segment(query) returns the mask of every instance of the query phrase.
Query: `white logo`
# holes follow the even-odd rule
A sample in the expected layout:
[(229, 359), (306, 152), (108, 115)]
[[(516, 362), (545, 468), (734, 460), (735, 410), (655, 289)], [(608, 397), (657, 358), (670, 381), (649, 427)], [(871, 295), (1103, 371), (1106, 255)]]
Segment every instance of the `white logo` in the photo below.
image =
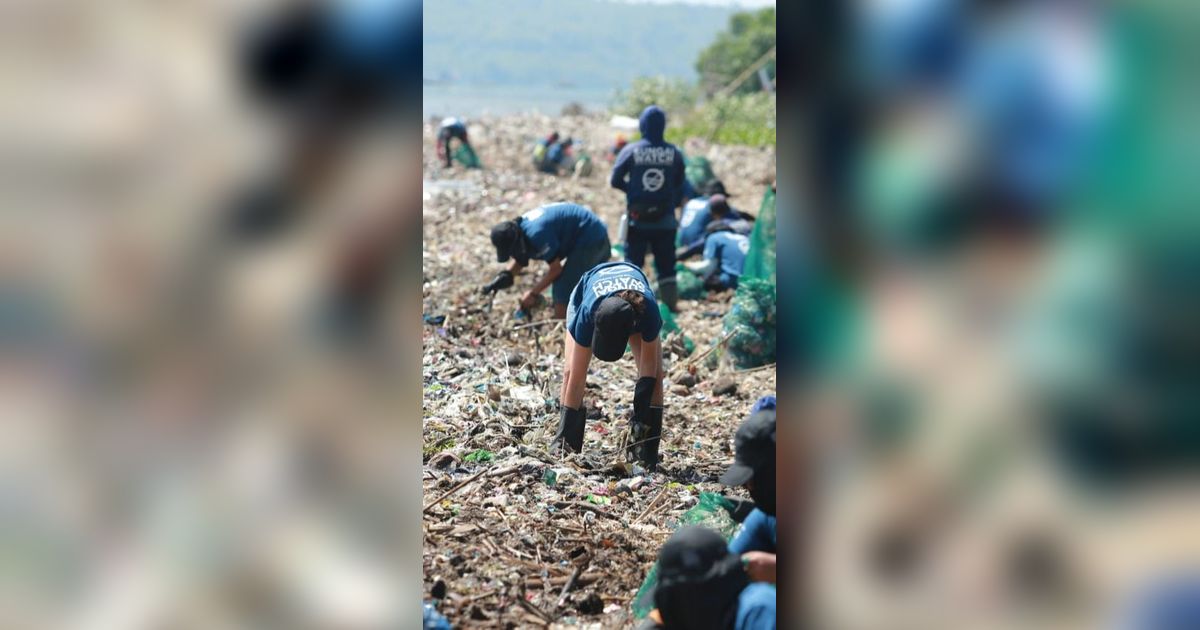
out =
[(629, 275), (614, 278), (595, 281), (592, 286), (594, 294), (599, 297), (622, 290), (631, 289), (646, 293), (646, 285), (637, 278)]
[(649, 192), (653, 192), (657, 191), (663, 187), (665, 180), (665, 176), (662, 169), (649, 169), (642, 175), (642, 183), (645, 190)]
[(544, 208), (538, 207), (526, 213), (523, 218), (528, 221), (534, 221), (541, 217), (544, 213)]
[(747, 254), (750, 244), (748, 239), (743, 237), (737, 241), (737, 246), (742, 253)]

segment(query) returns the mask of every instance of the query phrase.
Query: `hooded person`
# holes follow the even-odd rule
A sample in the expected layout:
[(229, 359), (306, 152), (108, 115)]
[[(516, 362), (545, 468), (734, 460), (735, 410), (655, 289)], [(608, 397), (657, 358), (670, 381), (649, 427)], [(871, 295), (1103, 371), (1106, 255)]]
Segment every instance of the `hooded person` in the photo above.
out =
[(675, 276), (675, 233), (677, 226), (675, 211), (683, 200), (685, 176), (684, 156), (678, 148), (664, 140), (667, 117), (661, 108), (651, 105), (642, 112), (639, 122), (642, 139), (626, 145), (616, 157), (609, 184), (625, 193), (628, 228), (626, 239), (626, 261), (642, 268), (647, 252), (653, 254), (660, 298), (671, 310), (676, 311), (678, 295)]
[(730, 205), (721, 182), (717, 181), (709, 188), (711, 196), (690, 201), (684, 209), (677, 238), (678, 249), (676, 256), (678, 261), (703, 253), (707, 237), (715, 232), (728, 231), (738, 234), (748, 235), (753, 231), (754, 217), (737, 209)]
[(663, 422), (663, 364), (661, 339), (662, 318), (648, 280), (641, 269), (627, 262), (605, 262), (584, 273), (571, 293), (566, 315), (564, 372), (560, 397), (560, 427), (554, 439), (554, 444), (578, 453), (582, 450), (586, 413), (583, 402), (589, 363), (592, 356), (607, 362), (618, 361), (629, 347), (636, 363), (638, 378), (635, 384), (629, 433), (626, 445), (628, 457), (639, 459), (648, 470), (656, 470)]
[(755, 405), (755, 409), (736, 431), (734, 441), (735, 462), (719, 480), (726, 486), (743, 486), (747, 488), (755, 506), (729, 544), (729, 551), (744, 557), (752, 577), (757, 580), (774, 581), (777, 540), (776, 507), (776, 414), (774, 397), (762, 397)]
[(739, 557), (728, 550), (724, 540), (717, 532), (700, 526), (688, 525), (675, 532), (662, 547), (658, 560), (658, 580), (653, 593), (657, 615), (662, 623), (660, 627), (670, 630), (767, 630), (776, 628), (776, 591), (770, 585), (751, 582), (744, 571)]
[(605, 224), (588, 207), (566, 202), (560, 202), (537, 207), (514, 220), (502, 222), (492, 228), (491, 239), (497, 253), (497, 262), (511, 262), (508, 268), (500, 272), (492, 282), (481, 288), (485, 294), (513, 286), (515, 274), (519, 273), (534, 259), (546, 261), (550, 267), (520, 299), (522, 309), (529, 310), (543, 291), (552, 285), (552, 296), (556, 318), (565, 318), (571, 292), (584, 273), (596, 265), (608, 260), (611, 246)]

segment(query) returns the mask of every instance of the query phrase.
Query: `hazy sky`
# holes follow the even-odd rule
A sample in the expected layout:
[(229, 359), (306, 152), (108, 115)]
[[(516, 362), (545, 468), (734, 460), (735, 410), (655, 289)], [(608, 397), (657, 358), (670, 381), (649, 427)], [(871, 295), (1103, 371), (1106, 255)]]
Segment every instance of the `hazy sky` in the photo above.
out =
[(700, 4), (720, 6), (749, 7), (767, 7), (776, 5), (776, 0), (612, 0), (621, 2), (634, 3), (677, 3), (681, 2), (689, 4)]

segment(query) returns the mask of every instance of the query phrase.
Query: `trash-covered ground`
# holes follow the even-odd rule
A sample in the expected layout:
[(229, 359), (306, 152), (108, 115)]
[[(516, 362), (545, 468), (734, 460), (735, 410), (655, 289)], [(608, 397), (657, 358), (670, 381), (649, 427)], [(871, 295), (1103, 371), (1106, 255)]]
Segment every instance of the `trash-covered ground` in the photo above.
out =
[[(551, 117), (528, 115), (470, 121), (469, 134), (484, 164), (484, 170), (444, 169), (434, 152), (435, 123), (426, 124), (424, 161), (423, 408), (424, 575), (426, 599), (441, 599), (440, 610), (456, 627), (549, 625), (623, 627), (633, 625), (630, 603), (679, 517), (697, 502), (700, 491), (724, 491), (716, 480), (732, 460), (731, 435), (757, 396), (776, 393), (774, 367), (737, 372), (725, 359), (714, 364), (701, 355), (722, 340), (721, 320), (733, 294), (710, 295), (704, 302), (682, 302), (676, 321), (696, 348), (689, 356), (678, 334), (668, 340), (664, 433), (659, 470), (651, 474), (626, 461), (620, 445), (630, 410), (635, 374), (629, 357), (613, 365), (593, 360), (585, 400), (589, 415), (584, 452), (561, 460), (547, 449), (556, 427), (564, 329), (545, 307), (531, 321), (514, 319), (518, 296), (546, 266), (536, 262), (514, 287), (489, 299), (478, 292), (499, 270), (488, 235), (491, 226), (543, 203), (565, 200), (584, 204), (602, 216), (614, 241), (624, 198), (608, 186), (605, 150), (617, 135), (604, 116)], [(730, 192), (733, 205), (755, 212), (764, 187), (774, 180), (774, 153), (767, 149), (714, 146), (695, 141), (684, 148), (689, 155), (706, 155)], [(581, 140), (596, 164), (590, 178), (556, 177), (535, 172), (528, 159), (531, 144), (554, 130)]]

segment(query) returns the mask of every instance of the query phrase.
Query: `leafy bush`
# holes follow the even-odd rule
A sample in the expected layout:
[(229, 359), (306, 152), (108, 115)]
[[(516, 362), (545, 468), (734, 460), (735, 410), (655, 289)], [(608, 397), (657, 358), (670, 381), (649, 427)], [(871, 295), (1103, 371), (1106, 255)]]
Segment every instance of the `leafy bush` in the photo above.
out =
[(628, 90), (619, 91), (614, 98), (613, 112), (637, 118), (646, 107), (656, 104), (667, 112), (669, 121), (677, 120), (692, 110), (697, 102), (698, 94), (696, 87), (683, 79), (658, 76), (654, 77), (639, 77), (632, 82)]
[(723, 144), (740, 144), (754, 146), (776, 145), (776, 103), (774, 94), (759, 92), (751, 94), (732, 95), (711, 99), (681, 119), (677, 119), (667, 126), (667, 140), (678, 144), (690, 137), (702, 137)]

